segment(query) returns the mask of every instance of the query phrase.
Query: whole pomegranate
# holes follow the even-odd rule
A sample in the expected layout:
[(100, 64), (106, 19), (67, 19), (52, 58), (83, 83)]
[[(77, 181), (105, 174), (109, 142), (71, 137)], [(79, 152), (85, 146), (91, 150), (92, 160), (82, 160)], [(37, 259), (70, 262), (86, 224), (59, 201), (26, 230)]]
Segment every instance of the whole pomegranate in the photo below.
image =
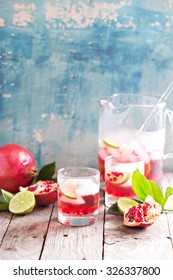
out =
[(44, 180), (46, 181), (39, 180), (38, 182), (34, 184), (27, 187), (24, 187), (20, 186), (19, 189), (21, 191), (29, 191), (34, 193), (37, 205), (44, 206), (46, 206), (55, 202), (56, 202), (57, 198), (57, 183), (51, 180)]
[(157, 203), (146, 203), (144, 204), (139, 204), (130, 208), (125, 214), (124, 212), (124, 219), (123, 223), (125, 226), (136, 227), (146, 227), (152, 225), (160, 214), (161, 212), (161, 206)]
[(10, 192), (14, 193), (19, 191), (19, 186), (26, 186), (30, 184), (35, 176), (37, 172), (36, 164), (35, 160), (33, 156), (26, 148), (21, 145), (17, 144), (7, 144), (5, 145), (0, 147), (0, 162), (1, 166), (0, 171), (0, 189), (3, 189)]

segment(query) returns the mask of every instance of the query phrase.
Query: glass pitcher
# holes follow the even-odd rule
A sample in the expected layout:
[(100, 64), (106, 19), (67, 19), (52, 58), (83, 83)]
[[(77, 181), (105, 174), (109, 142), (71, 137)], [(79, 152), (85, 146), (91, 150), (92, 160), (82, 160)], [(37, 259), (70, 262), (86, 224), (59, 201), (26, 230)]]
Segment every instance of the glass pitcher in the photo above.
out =
[(104, 166), (105, 158), (110, 155), (121, 157), (121, 156), (130, 155), (132, 160), (134, 155), (142, 156), (145, 164), (145, 168), (144, 175), (149, 179), (158, 182), (162, 178), (163, 172), (163, 162), (164, 158), (173, 156), (171, 152), (168, 154), (164, 154), (165, 150), (166, 130), (166, 122), (167, 116), (172, 128), (173, 112), (167, 108), (166, 102), (160, 101), (160, 97), (154, 96), (150, 96), (139, 94), (127, 94), (113, 94), (108, 101), (104, 100), (99, 101), (101, 109), (99, 124), (98, 156), (98, 166), (101, 176), (101, 180), (104, 180)]

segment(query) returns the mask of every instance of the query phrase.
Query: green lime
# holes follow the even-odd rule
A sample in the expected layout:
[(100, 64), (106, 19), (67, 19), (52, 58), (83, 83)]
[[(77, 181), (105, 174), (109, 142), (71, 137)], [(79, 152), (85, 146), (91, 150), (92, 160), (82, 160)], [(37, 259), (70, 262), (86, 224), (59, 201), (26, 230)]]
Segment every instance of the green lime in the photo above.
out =
[(76, 184), (74, 180), (72, 179), (68, 179), (66, 180), (61, 184), (59, 186), (60, 190), (64, 196), (65, 196), (72, 199), (77, 199), (76, 190)]
[(102, 142), (107, 146), (112, 148), (119, 149), (120, 146), (115, 143), (112, 143), (112, 141), (108, 139), (107, 141), (107, 139)]
[(9, 207), (9, 211), (15, 214), (17, 214), (22, 215), (27, 214), (31, 212), (35, 206), (36, 203), (34, 194), (32, 192), (28, 191), (23, 191), (25, 192), (19, 192), (13, 196), (13, 197), (10, 202)]
[(12, 197), (15, 195), (11, 193), (2, 189), (1, 188), (2, 195), (6, 202), (9, 203), (12, 198)]
[(117, 202), (117, 206), (120, 212), (121, 213), (123, 214), (129, 210), (129, 208), (132, 208), (130, 207), (135, 206), (139, 204), (134, 200), (129, 198), (124, 197), (120, 197), (122, 198), (119, 198)]

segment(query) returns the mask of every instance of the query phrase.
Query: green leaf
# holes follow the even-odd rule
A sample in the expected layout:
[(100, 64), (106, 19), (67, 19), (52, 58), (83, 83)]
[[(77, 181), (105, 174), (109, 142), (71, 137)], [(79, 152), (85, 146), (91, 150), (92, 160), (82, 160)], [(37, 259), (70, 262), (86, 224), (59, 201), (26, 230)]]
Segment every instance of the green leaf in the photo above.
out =
[(122, 215), (119, 211), (119, 210), (117, 206), (117, 202), (111, 206), (110, 207), (107, 212), (108, 214), (115, 215)]
[(153, 199), (163, 207), (165, 203), (165, 200), (164, 195), (160, 187), (161, 186), (159, 186), (154, 182), (150, 180), (148, 180), (149, 183), (151, 187), (152, 191), (152, 195)]
[(165, 204), (167, 200), (173, 193), (173, 188), (169, 187), (167, 187), (165, 194)]
[(9, 203), (11, 199), (14, 195), (13, 194), (2, 189), (0, 189), (0, 211), (4, 211), (9, 209)]
[(0, 198), (0, 205), (6, 203), (6, 201), (1, 193)]
[(52, 180), (53, 175), (55, 174), (56, 168), (56, 163), (54, 162), (51, 163), (46, 165), (41, 168), (38, 174), (39, 175), (36, 175), (33, 181), (33, 184), (40, 180)]
[(14, 194), (11, 193), (2, 189), (1, 192), (2, 190), (2, 195), (6, 202), (7, 203), (8, 203), (9, 205), (10, 201), (14, 195)]
[(145, 201), (146, 196), (149, 195), (153, 196), (152, 194), (152, 190), (149, 182), (145, 177), (145, 176), (140, 173), (138, 169), (137, 170), (133, 172), (132, 177), (132, 187), (136, 195), (143, 201)]
[(0, 211), (5, 211), (9, 209), (9, 204), (7, 203), (2, 203), (4, 204), (0, 204)]
[(172, 213), (173, 209), (173, 189), (171, 187), (167, 187), (166, 191), (165, 192), (165, 203), (163, 209), (163, 210), (167, 212), (167, 211), (171, 211)]
[(135, 198), (131, 198), (139, 204), (143, 204), (143, 201)]

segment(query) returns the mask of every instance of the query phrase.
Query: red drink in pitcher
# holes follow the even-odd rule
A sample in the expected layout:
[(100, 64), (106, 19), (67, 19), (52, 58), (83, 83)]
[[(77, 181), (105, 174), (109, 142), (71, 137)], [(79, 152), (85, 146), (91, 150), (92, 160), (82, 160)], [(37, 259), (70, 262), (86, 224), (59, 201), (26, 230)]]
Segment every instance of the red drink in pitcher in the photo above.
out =
[[(157, 96), (127, 93), (114, 93), (108, 100), (100, 100), (100, 113), (99, 124), (98, 147), (98, 165), (101, 175), (101, 180), (104, 180), (104, 166), (106, 157), (111, 155), (119, 158), (124, 155), (134, 156), (136, 155), (142, 157), (144, 161), (144, 174), (148, 180), (149, 179), (159, 183), (163, 174), (163, 159), (170, 156), (172, 152), (164, 154), (167, 140), (165, 136), (167, 127), (166, 124), (170, 126), (168, 132), (172, 130), (172, 111), (166, 109), (166, 103)], [(168, 116), (168, 122), (165, 121)], [(170, 148), (172, 149), (171, 145), (169, 144)]]
[(105, 162), (106, 157), (112, 155), (120, 158), (124, 155), (134, 156), (135, 155), (142, 157), (144, 161), (144, 174), (146, 178), (157, 182), (161, 179), (163, 172), (163, 157), (165, 130), (159, 130), (155, 132), (143, 132), (126, 128), (126, 134), (120, 129), (116, 131), (116, 137), (110, 136), (108, 138), (103, 140), (99, 139), (98, 156), (98, 167), (100, 171), (101, 176), (101, 180), (104, 180), (105, 172), (104, 168)]

